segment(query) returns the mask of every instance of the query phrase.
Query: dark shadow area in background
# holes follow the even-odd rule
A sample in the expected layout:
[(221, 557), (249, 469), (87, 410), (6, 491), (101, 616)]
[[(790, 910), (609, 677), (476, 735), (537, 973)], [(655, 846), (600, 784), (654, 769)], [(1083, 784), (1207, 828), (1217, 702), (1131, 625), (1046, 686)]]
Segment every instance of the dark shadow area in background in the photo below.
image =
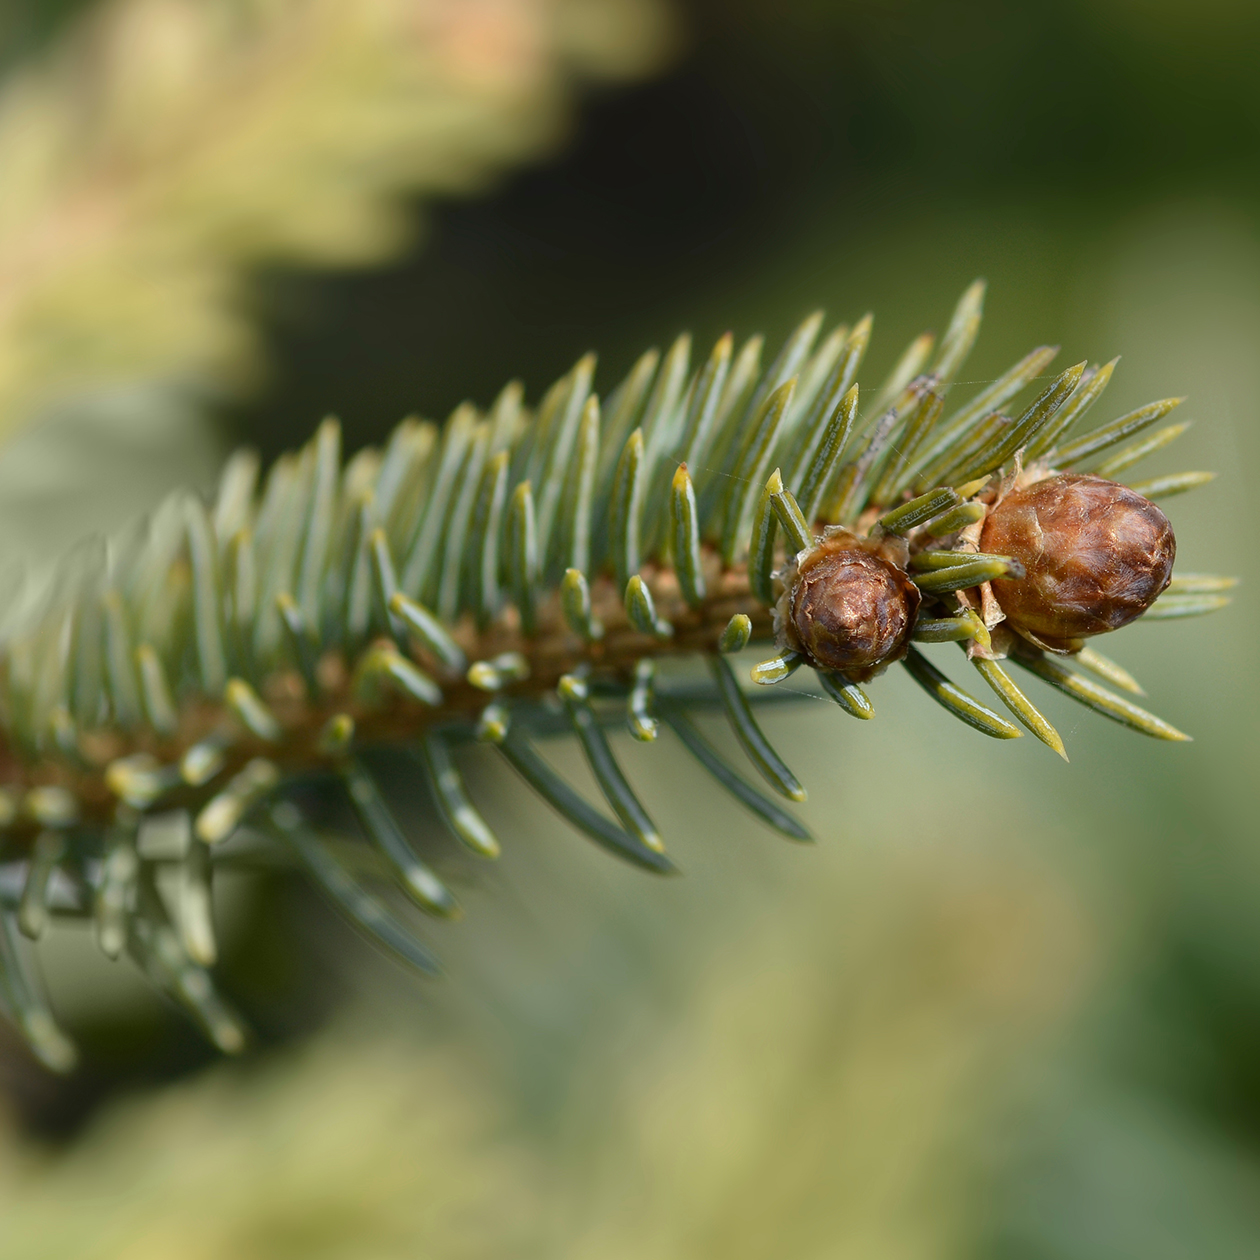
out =
[(91, 5), (91, 0), (0, 0), (0, 71), (42, 54), (73, 20)]
[[(656, 339), (688, 318), (690, 293), (704, 293), (728, 269), (742, 266), (790, 223), (800, 184), (830, 162), (828, 121), (810, 100), (758, 65), (748, 49), (716, 37), (664, 80), (591, 101), (580, 117), (572, 149), (545, 166), (520, 173), (486, 201), (447, 203), (433, 211), (422, 251), (396, 268), (370, 275), (277, 278), (271, 286), (273, 343), (279, 359), (272, 389), (240, 418), (237, 428), (271, 456), (302, 438), (315, 418), (331, 410), (343, 420), (348, 449), (376, 439), (411, 409), (440, 418), (467, 395), (484, 405), (510, 377), (524, 376), (531, 398), (593, 344), (614, 372), (635, 352), (627, 346)], [(772, 125), (789, 92), (801, 120), (795, 130)], [(729, 75), (760, 84), (752, 100), (727, 93)]]
[(690, 44), (680, 63), (658, 80), (588, 102), (569, 147), (557, 159), (517, 175), (486, 200), (448, 203), (433, 211), (422, 250), (391, 270), (342, 276), (268, 276), (261, 290), (276, 363), (270, 389), (228, 419), (232, 429), (272, 455), (305, 439), (322, 414), (340, 415), (349, 449), (379, 439), (409, 411), (441, 419), (466, 396), (486, 405), (506, 380), (522, 375), (533, 397), (592, 346), (602, 354), (605, 390), (643, 348), (693, 324), (702, 302), (794, 241), (934, 198), (952, 204), (1017, 193), (1103, 202), (1165, 192), (1193, 174), (1197, 184), (1251, 197), (1260, 124), (1260, 86), (1248, 52), (1260, 43), (1260, 5), (1211, 0), (1211, 22), (1164, 4), (1156, 22), (1128, 0), (1067, 4), (1041, 0), (983, 0), (965, 5), (903, 0), (878, 5), (790, 0), (774, 5), (691, 0), (681, 6)]

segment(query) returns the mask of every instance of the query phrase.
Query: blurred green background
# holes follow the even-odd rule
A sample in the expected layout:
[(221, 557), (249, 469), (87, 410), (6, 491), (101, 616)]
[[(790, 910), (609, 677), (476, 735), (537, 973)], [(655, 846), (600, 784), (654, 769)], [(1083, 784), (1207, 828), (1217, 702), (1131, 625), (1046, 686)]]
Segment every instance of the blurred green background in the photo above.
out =
[[(1212, 487), (1170, 504), (1182, 568), (1241, 574), (1239, 600), (1216, 619), (1131, 627), (1107, 649), (1145, 682), (1154, 709), (1194, 735), (1193, 745), (1158, 745), (1043, 696), (1073, 758), (1066, 767), (1031, 739), (1006, 746), (963, 734), (895, 671), (877, 684), (878, 722), (849, 724), (833, 705), (807, 702), (765, 717), (766, 728), (812, 793), (804, 812), (820, 843), (804, 851), (766, 835), (679, 766), (668, 744), (617, 747), (688, 875), (665, 885), (615, 866), (564, 829), (488, 760), (467, 763), (513, 841), (496, 869), (451, 867), (469, 914), (434, 937), (451, 973), (440, 986), (411, 981), (377, 960), (299, 887), (281, 879), (229, 889), (227, 983), (260, 1027), (260, 1048), (242, 1063), (217, 1064), (136, 986), (64, 932), (43, 953), (55, 1000), (89, 1055), (80, 1078), (53, 1083), (6, 1046), (7, 1134), (0, 1156), (0, 1257), (769, 1257), (1238, 1258), (1260, 1254), (1260, 867), (1257, 854), (1256, 514), (1247, 488), (1260, 471), (1260, 10), (1242, 0), (780, 2), (678, 0), (632, 85), (586, 78), (554, 143), (474, 195), (427, 197), (427, 235), (387, 265), (347, 272), (252, 257), (247, 307), (270, 365), (231, 390), (186, 383), (163, 400), (172, 455), (136, 483), (118, 478), (91, 508), (124, 521), (177, 474), (210, 483), (221, 451), (243, 439), (272, 454), (303, 439), (325, 411), (342, 417), (349, 445), (379, 440), (405, 412), (442, 416), (466, 396), (486, 405), (509, 376), (522, 376), (532, 396), (592, 346), (605, 390), (643, 349), (689, 327), (704, 345), (729, 327), (780, 337), (817, 304), (838, 320), (876, 310), (870, 380), (924, 327), (942, 328), (955, 297), (975, 274), (989, 278), (986, 329), (964, 377), (986, 381), (1038, 342), (1062, 343), (1063, 362), (1123, 355), (1108, 409), (1182, 393), (1195, 428), (1148, 473), (1217, 468)], [(63, 36), (65, 5), (11, 20), (7, 46), (18, 65)], [(85, 509), (62, 490), (0, 510), (81, 533)], [(0, 453), (0, 488), (58, 454), (29, 428)], [(559, 743), (547, 753), (581, 781), (580, 755)], [(556, 4), (551, 28), (580, 19)], [(579, 21), (613, 21), (593, 3)]]

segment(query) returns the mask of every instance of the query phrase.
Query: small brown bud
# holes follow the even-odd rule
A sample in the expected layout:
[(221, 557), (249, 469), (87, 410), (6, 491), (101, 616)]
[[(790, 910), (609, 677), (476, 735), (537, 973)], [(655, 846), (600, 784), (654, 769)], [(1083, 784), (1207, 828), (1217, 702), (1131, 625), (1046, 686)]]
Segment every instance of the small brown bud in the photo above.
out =
[(784, 632), (791, 645), (802, 651), (820, 668), (841, 672), (860, 681), (905, 654), (921, 597), (905, 570), (886, 555), (887, 546), (869, 543), (846, 533), (825, 540), (801, 559), (786, 599)]
[(992, 583), (997, 602), (1013, 627), (1052, 649), (1071, 650), (1074, 641), (1118, 629), (1146, 611), (1170, 582), (1175, 554), (1175, 538), (1169, 521), (1157, 506), (1128, 488), (1097, 476), (1065, 474), (1052, 476), (1009, 494), (985, 520), (981, 541), (981, 551), (1013, 556), (1023, 563), (1027, 575), (1022, 579), (1000, 579)]

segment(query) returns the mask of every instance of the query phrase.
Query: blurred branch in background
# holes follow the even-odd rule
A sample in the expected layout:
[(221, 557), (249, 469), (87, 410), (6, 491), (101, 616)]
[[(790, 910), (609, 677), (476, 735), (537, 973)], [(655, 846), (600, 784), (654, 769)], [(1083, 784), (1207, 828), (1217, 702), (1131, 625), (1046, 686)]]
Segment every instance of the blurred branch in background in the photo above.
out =
[[(0, 438), (41, 419), (53, 427), (0, 464), (5, 533), (49, 551), (137, 509), (147, 496), (139, 473), (161, 448), (165, 485), (181, 477), (204, 481), (212, 442), (195, 418), (198, 399), (229, 397), (260, 378), (260, 356), (250, 311), (249, 273), (263, 264), (345, 267), (378, 264), (414, 241), (420, 226), (413, 199), (476, 192), (504, 168), (549, 151), (563, 135), (574, 88), (581, 81), (633, 78), (659, 65), (670, 47), (669, 22), (654, 0), (238, 0), (116, 0), (88, 13), (44, 59), (9, 74), (0, 102)], [(97, 491), (112, 447), (119, 472), (130, 471), (122, 504)], [(32, 502), (71, 488), (87, 493), (90, 510), (60, 502), (39, 516)]]

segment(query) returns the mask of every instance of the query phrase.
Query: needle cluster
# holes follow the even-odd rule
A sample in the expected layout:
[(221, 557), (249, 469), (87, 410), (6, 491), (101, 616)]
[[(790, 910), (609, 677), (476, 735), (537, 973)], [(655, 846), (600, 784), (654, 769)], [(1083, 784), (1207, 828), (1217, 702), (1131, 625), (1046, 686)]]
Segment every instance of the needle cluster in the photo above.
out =
[[(460, 745), (483, 741), (580, 834), (650, 873), (675, 871), (661, 831), (623, 773), (606, 733), (620, 723), (644, 743), (670, 730), (702, 771), (769, 827), (796, 841), (810, 836), (790, 808), (806, 791), (757, 723), (756, 703), (801, 692), (771, 688), (809, 666), (817, 687), (853, 718), (873, 718), (868, 682), (899, 662), (951, 716), (999, 740), (1030, 732), (1062, 755), (1061, 737), (1006, 670), (1012, 663), (1103, 715), (1157, 739), (1187, 738), (1133, 702), (1138, 683), (1083, 639), (1130, 620), (1192, 616), (1225, 604), (1229, 578), (1171, 577), (1172, 529), (1150, 500), (1203, 482), (1198, 472), (1125, 487), (1112, 478), (1186, 427), (1150, 431), (1180, 400), (1163, 400), (1093, 429), (1083, 424), (1115, 368), (1079, 364), (1043, 381), (1055, 349), (1041, 347), (952, 410), (952, 383), (979, 333), (984, 285), (965, 292), (939, 345), (928, 333), (912, 341), (883, 385), (864, 393), (858, 383), (872, 318), (824, 332), (821, 312), (803, 321), (766, 365), (760, 336), (737, 346), (729, 334), (694, 362), (690, 337), (645, 354), (604, 398), (595, 393), (595, 356), (585, 356), (534, 404), (511, 382), (486, 410), (465, 403), (443, 425), (406, 419), (383, 446), (344, 459), (335, 420), (265, 473), (249, 452), (232, 458), (212, 499), (179, 492), (127, 538), (86, 543), (43, 588), (14, 602), (0, 636), (4, 852), (0, 865), (0, 986), (5, 1007), (46, 1065), (67, 1069), (75, 1054), (54, 1023), (25, 944), (61, 915), (91, 917), (106, 955), (127, 954), (227, 1052), (246, 1044), (246, 1029), (214, 983), (213, 871), (265, 849), (300, 866), (343, 914), (393, 956), (425, 971), (438, 966), (411, 911), (447, 919), (461, 913), (456, 896), (399, 825), (372, 752), (383, 745), (408, 751), (456, 845), (488, 861), (502, 848), (459, 774)], [(550, 766), (537, 742), (563, 730), (579, 741), (607, 808), (598, 808)], [(336, 785), (359, 823), (359, 837), (332, 836), (294, 788), (316, 777)], [(955, 685), (920, 648), (956, 642), (1009, 718)], [(722, 711), (755, 776), (752, 782), (702, 735), (688, 715), (705, 706)], [(709, 682), (684, 684), (656, 672), (662, 657), (700, 656)], [(745, 687), (731, 659), (753, 639), (776, 644)], [(1088, 578), (1097, 588), (1088, 624), (1073, 620)]]

